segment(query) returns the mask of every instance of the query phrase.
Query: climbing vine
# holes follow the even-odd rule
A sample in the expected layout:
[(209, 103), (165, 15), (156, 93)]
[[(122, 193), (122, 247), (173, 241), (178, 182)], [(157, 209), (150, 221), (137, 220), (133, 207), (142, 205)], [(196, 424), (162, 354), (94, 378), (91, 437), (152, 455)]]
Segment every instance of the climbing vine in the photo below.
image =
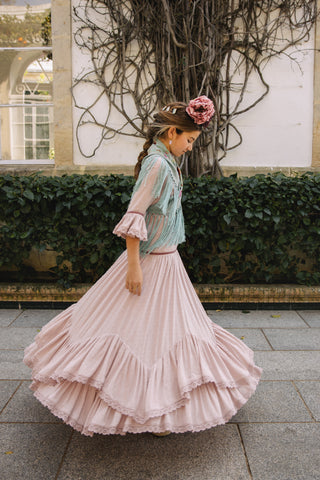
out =
[[(217, 112), (214, 121), (203, 135), (191, 154), (183, 157), (181, 165), (185, 175), (198, 176), (206, 174), (220, 177), (222, 173), (219, 162), (229, 151), (242, 143), (241, 131), (235, 126), (235, 119), (257, 105), (268, 94), (269, 86), (264, 76), (263, 65), (274, 56), (285, 55), (296, 61), (295, 48), (308, 40), (317, 16), (317, 0), (99, 0), (79, 0), (74, 8), (75, 30), (74, 38), (77, 46), (87, 55), (88, 63), (74, 81), (73, 93), (76, 106), (82, 110), (77, 127), (77, 140), (81, 153), (89, 158), (93, 156), (102, 143), (118, 134), (139, 137), (143, 135), (147, 123), (151, 121), (154, 110), (173, 100), (186, 100), (204, 94), (214, 99)], [(85, 152), (81, 144), (81, 131), (83, 126), (88, 124), (94, 127), (95, 144), (90, 152)], [(261, 82), (255, 98), (247, 97), (248, 83), (253, 76)], [(79, 95), (78, 88), (86, 84), (88, 95)]]

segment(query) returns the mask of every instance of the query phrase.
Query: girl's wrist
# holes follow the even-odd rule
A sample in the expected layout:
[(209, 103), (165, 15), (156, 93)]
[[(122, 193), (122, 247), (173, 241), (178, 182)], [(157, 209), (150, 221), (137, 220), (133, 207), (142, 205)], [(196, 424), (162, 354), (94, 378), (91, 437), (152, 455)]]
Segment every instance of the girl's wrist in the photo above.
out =
[(136, 266), (140, 265), (140, 261), (139, 256), (138, 258), (128, 259), (128, 266), (131, 267), (136, 267)]

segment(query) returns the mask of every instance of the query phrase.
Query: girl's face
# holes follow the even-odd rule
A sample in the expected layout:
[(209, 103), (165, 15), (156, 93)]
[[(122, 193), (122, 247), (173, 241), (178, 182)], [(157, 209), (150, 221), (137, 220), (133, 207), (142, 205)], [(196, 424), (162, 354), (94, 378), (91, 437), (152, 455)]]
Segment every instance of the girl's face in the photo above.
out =
[[(174, 127), (168, 134), (168, 146), (169, 150), (174, 156), (178, 157), (191, 150), (194, 142), (199, 136), (201, 132), (197, 130), (189, 132), (178, 133)], [(171, 139), (171, 144), (169, 143)]]

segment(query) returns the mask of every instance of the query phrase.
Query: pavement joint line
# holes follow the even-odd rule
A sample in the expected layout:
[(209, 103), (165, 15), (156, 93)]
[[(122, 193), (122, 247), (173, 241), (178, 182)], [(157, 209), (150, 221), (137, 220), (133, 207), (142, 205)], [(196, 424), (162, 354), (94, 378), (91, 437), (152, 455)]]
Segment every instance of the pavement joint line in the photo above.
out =
[(253, 351), (258, 353), (263, 352), (271, 353), (276, 352), (286, 353), (293, 352), (303, 352), (307, 353), (309, 352), (313, 352), (315, 353), (320, 352), (320, 349), (304, 349), (306, 348), (300, 349), (295, 349), (289, 348), (287, 349), (273, 349), (272, 351), (268, 350), (253, 350)]
[(313, 415), (307, 404), (304, 399), (297, 386), (295, 383), (295, 381), (291, 381), (297, 393), (301, 399), (305, 407), (312, 419), (313, 419), (314, 423), (317, 423), (316, 419)]
[[(18, 330), (16, 329), (32, 328), (41, 328), (40, 326), (38, 327), (19, 326), (13, 326), (9, 325), (11, 326), (1, 327), (0, 328), (9, 328), (13, 329), (11, 328)], [(49, 324), (49, 321), (48, 322)]]
[[(7, 406), (11, 400), (22, 384), (22, 380), (20, 380), (20, 382), (8, 400), (0, 411), (0, 415), (2, 414)], [(0, 422), (1, 423), (6, 423), (4, 422)]]
[[(318, 379), (306, 379), (308, 380), (303, 379), (299, 378), (301, 379), (288, 379), (272, 380), (273, 379), (265, 380), (264, 381), (274, 382), (276, 381), (283, 382), (293, 382), (306, 381), (319, 382), (320, 380)], [(261, 379), (260, 382), (262, 381)]]
[(21, 348), (17, 349), (0, 349), (0, 351), (8, 352), (11, 351), (23, 351), (26, 349), (24, 348)]
[[(282, 349), (277, 350), (273, 349), (272, 352), (280, 352), (284, 353), (295, 352), (320, 352), (320, 349), (295, 349), (289, 348), (291, 349), (286, 349), (280, 350)], [(267, 352), (271, 353), (271, 351), (269, 350), (254, 350), (254, 352)]]
[[(281, 326), (273, 327), (275, 326), (258, 327), (260, 326), (255, 327), (251, 327), (247, 326), (239, 327), (227, 326), (229, 327), (222, 327), (226, 330), (232, 329), (233, 330), (237, 330), (235, 329), (242, 330), (240, 329), (254, 330), (264, 329), (266, 330), (271, 329), (286, 330), (284, 329), (300, 330), (319, 329), (320, 327), (303, 327), (299, 326), (293, 327)], [(26, 327), (19, 327), (20, 328), (28, 328)], [(215, 322), (213, 323), (217, 323), (219, 322)], [(14, 327), (14, 328), (18, 328), (18, 327)], [(5, 328), (7, 327), (2, 327)]]
[[(284, 326), (284, 327), (279, 326), (275, 327), (274, 326), (270, 327), (258, 327), (260, 326), (254, 327), (245, 326), (241, 327), (234, 327), (231, 326), (227, 327), (222, 327), (227, 330), (231, 329), (234, 330), (241, 330), (245, 329), (248, 330), (273, 329), (277, 329), (281, 330), (286, 329), (292, 329), (296, 330), (307, 329), (306, 327), (288, 327)], [(309, 327), (309, 329), (320, 328), (320, 327)], [(26, 327), (11, 327), (14, 328), (28, 328)], [(8, 328), (6, 327), (1, 327), (4, 328)], [(213, 322), (216, 323), (218, 322)]]
[(245, 459), (248, 472), (249, 476), (250, 479), (253, 480), (253, 477), (249, 461), (245, 447), (241, 432), (239, 425), (238, 423), (237, 426), (237, 431), (239, 436), (242, 449)]
[(20, 311), (16, 318), (13, 320), (12, 321), (7, 327), (10, 327), (12, 323), (13, 323), (20, 317), (23, 312), (23, 310), (19, 308), (19, 312)]
[(70, 436), (67, 442), (67, 444), (63, 453), (62, 456), (61, 460), (58, 466), (57, 472), (55, 476), (54, 480), (58, 480), (63, 464), (69, 447), (74, 434), (74, 431), (71, 431)]
[[(310, 379), (300, 379), (298, 380), (286, 380), (289, 381), (304, 382), (320, 382), (320, 379), (314, 379), (316, 380)], [(259, 380), (262, 381), (269, 381), (267, 380)], [(283, 381), (281, 380), (274, 380), (277, 381)]]
[[(320, 422), (311, 420), (309, 421), (248, 421), (244, 421), (238, 420), (240, 421), (233, 421), (231, 420), (227, 423), (236, 425), (251, 424), (259, 425), (272, 424), (276, 425), (280, 424), (287, 425), (297, 424), (301, 425), (308, 424), (312, 425), (316, 423), (320, 423)], [(1, 423), (5, 423), (7, 422), (3, 422)]]
[[(287, 327), (284, 329), (289, 330), (300, 330), (307, 331), (316, 330), (320, 330), (320, 327)], [(283, 327), (261, 327), (262, 330), (271, 330), (269, 329), (276, 330), (282, 330), (285, 328)], [(5, 326), (4, 328), (6, 328)]]
[(265, 339), (269, 345), (271, 349), (271, 351), (275, 351), (275, 348), (274, 350), (273, 346), (266, 335), (263, 328), (260, 329)]
[[(260, 379), (259, 383), (264, 382), (289, 382), (293, 381), (302, 382), (300, 381), (307, 382), (320, 382), (320, 380), (318, 379), (302, 379), (298, 380), (286, 379), (287, 380), (279, 379), (270, 379), (266, 380), (264, 379)], [(25, 381), (27, 380), (23, 380), (21, 381)]]
[(62, 422), (54, 421), (50, 422), (46, 421), (1, 421), (0, 419), (0, 425), (25, 425), (59, 425), (66, 426), (66, 424)]
[(299, 311), (296, 311), (296, 312), (301, 319), (306, 325), (308, 328), (312, 328), (302, 316)]
[(13, 378), (3, 378), (5, 379), (0, 379), (0, 381), (6, 382), (9, 381), (17, 381), (26, 382), (30, 382), (30, 385), (32, 381), (31, 379)]

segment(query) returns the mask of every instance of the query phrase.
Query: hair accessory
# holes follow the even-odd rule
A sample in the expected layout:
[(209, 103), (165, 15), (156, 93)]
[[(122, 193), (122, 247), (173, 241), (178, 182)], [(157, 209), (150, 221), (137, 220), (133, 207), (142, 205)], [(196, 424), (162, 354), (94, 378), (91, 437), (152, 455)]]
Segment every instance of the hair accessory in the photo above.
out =
[(173, 144), (172, 143), (172, 140), (169, 140), (169, 145)]
[(174, 108), (171, 110), (170, 111), (171, 107), (169, 106), (164, 106), (162, 109), (162, 111), (170, 112), (170, 113), (174, 114), (178, 111), (176, 110), (178, 109)]
[(187, 114), (193, 119), (194, 123), (198, 125), (207, 126), (209, 122), (213, 116), (215, 111), (213, 103), (209, 98), (203, 95), (197, 98), (190, 101), (186, 109)]

